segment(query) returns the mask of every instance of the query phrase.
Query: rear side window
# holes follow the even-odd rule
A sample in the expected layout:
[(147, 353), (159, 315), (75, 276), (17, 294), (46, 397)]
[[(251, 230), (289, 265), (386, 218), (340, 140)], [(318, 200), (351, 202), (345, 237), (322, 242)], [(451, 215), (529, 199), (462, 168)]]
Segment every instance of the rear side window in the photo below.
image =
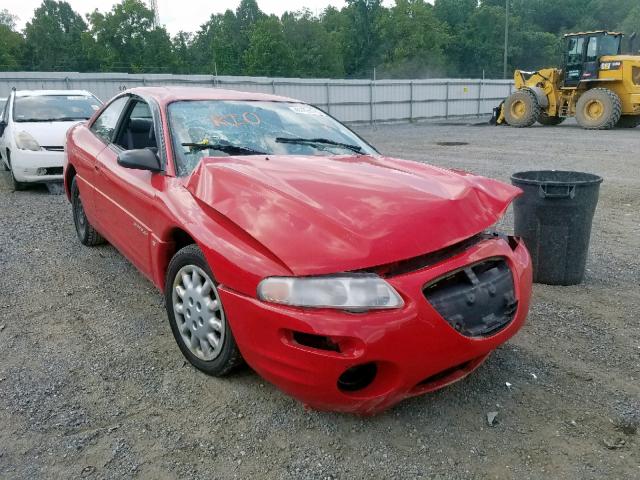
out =
[(91, 127), (91, 130), (106, 143), (111, 143), (119, 119), (125, 106), (130, 98), (128, 97), (120, 97), (111, 103), (100, 115), (95, 121)]

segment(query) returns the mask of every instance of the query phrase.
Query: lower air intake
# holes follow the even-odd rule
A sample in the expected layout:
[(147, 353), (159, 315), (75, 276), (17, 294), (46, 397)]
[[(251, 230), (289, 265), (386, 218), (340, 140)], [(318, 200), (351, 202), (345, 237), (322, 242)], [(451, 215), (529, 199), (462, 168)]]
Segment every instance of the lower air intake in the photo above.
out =
[(454, 328), (463, 335), (470, 337), (486, 336), (496, 333), (508, 325), (512, 321), (518, 305), (515, 295), (512, 273), (504, 259), (491, 259), (451, 273), (427, 285), (423, 291), (426, 298), (444, 319)]

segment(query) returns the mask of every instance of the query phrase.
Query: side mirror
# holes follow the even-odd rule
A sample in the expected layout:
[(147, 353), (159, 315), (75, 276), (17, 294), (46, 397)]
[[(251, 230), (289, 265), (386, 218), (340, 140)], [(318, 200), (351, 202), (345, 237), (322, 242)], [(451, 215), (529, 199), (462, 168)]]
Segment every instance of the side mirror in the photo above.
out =
[(162, 170), (158, 156), (151, 150), (146, 148), (144, 149), (137, 149), (124, 151), (119, 154), (117, 158), (117, 161), (119, 165), (126, 168), (142, 170), (147, 170), (153, 172), (158, 172)]
[(6, 123), (3, 119), (1, 122), (0, 120), (0, 137), (3, 136), (5, 130), (7, 125), (7, 121)]

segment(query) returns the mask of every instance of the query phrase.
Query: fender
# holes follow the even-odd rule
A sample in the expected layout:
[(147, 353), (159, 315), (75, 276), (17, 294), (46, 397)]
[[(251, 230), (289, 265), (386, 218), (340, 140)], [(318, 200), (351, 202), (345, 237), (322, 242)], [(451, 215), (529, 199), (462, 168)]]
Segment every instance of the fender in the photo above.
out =
[(521, 89), (531, 91), (535, 95), (539, 105), (543, 108), (547, 108), (549, 105), (549, 101), (547, 96), (543, 89), (539, 87), (525, 87)]

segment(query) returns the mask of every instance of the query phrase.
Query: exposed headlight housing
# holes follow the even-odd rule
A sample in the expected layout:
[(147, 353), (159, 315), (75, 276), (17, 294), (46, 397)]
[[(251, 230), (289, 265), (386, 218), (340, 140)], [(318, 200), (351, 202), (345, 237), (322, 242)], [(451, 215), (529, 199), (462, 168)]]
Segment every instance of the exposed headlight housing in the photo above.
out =
[(364, 311), (378, 309), (391, 309), (403, 307), (404, 303), (401, 297), (391, 285), (375, 274), (340, 274), (338, 275), (311, 277), (270, 277), (262, 280), (258, 286), (257, 296), (260, 300), (292, 306), (314, 308), (330, 308), (351, 311)]
[(42, 149), (39, 144), (32, 135), (25, 131), (20, 131), (15, 135), (15, 139), (16, 145), (19, 149), (25, 150), (38, 151)]

